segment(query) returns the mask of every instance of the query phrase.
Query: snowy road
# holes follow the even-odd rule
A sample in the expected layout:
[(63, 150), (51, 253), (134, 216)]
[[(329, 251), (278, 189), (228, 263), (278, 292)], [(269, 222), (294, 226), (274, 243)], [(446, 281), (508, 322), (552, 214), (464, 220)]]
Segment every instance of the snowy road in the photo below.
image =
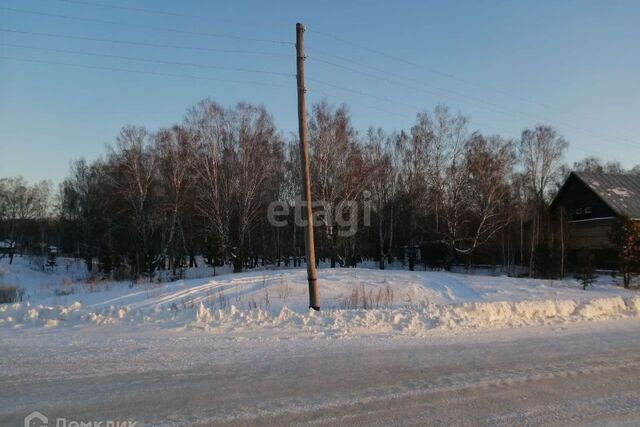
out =
[(0, 424), (21, 426), (23, 417), (35, 409), (47, 415), (50, 421), (64, 416), (68, 421), (137, 420), (139, 425), (153, 423), (187, 425), (231, 424), (244, 425), (318, 424), (323, 425), (387, 425), (391, 424), (442, 425), (640, 425), (640, 321), (631, 319), (573, 324), (431, 335), (423, 338), (360, 336), (349, 339), (327, 339), (261, 340), (253, 335), (240, 339), (191, 331), (178, 331), (146, 326), (142, 329), (114, 327), (96, 337), (94, 326), (54, 330), (34, 329), (24, 333), (0, 330)]

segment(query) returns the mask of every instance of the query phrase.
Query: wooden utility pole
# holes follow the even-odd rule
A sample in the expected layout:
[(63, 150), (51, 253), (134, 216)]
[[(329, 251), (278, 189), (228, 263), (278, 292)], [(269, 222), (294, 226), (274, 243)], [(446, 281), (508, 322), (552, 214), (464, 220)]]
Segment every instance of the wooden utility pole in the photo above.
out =
[(313, 226), (313, 217), (311, 187), (310, 170), (308, 148), (307, 119), (305, 95), (306, 91), (304, 81), (304, 35), (305, 27), (300, 23), (296, 23), (296, 47), (297, 81), (298, 115), (299, 127), (299, 135), (303, 184), (303, 201), (306, 202), (306, 212), (307, 226), (305, 230), (305, 235), (307, 270), (309, 294), (309, 307), (315, 310), (320, 309), (317, 281), (315, 251)]

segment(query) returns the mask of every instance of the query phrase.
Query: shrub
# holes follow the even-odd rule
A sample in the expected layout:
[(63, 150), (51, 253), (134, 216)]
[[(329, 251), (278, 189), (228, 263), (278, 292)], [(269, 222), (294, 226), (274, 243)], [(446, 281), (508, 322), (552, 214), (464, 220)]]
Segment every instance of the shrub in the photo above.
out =
[(361, 309), (368, 310), (373, 309), (390, 308), (393, 304), (394, 299), (393, 290), (388, 284), (383, 288), (379, 288), (375, 293), (373, 289), (366, 290), (364, 283), (352, 285), (351, 294), (342, 298), (339, 303), (340, 309)]
[(422, 259), (426, 267), (432, 270), (438, 270), (444, 268), (450, 269), (452, 258), (450, 248), (445, 243), (439, 242), (430, 242), (422, 244), (420, 248)]
[(285, 305), (286, 305), (287, 300), (291, 293), (291, 289), (289, 285), (289, 283), (287, 279), (281, 278), (280, 280), (280, 284), (277, 289), (278, 297), (283, 300)]
[(22, 301), (23, 296), (24, 292), (22, 289), (18, 289), (16, 286), (12, 286), (0, 286), (0, 303), (10, 303), (15, 302)]

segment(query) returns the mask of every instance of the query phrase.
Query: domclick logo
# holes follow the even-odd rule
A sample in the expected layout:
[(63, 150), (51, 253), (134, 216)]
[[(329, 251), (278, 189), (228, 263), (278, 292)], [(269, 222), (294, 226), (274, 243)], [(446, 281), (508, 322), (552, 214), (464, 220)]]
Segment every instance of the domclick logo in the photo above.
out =
[[(76, 420), (70, 420), (66, 418), (56, 418), (55, 423), (55, 427), (136, 427), (138, 421), (128, 421), (106, 420), (98, 421)], [(38, 411), (34, 411), (24, 418), (24, 427), (53, 427), (53, 422), (49, 426), (49, 421), (47, 417)]]
[(38, 411), (34, 411), (25, 417), (24, 422), (24, 427), (48, 427), (48, 418), (44, 415)]

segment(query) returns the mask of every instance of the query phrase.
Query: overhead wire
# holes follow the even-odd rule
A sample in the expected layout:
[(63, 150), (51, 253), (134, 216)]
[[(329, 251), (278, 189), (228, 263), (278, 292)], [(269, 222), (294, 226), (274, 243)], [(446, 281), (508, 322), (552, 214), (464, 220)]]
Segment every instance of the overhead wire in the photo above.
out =
[(268, 43), (282, 45), (294, 45), (294, 42), (248, 37), (228, 34), (186, 30), (140, 24), (134, 24), (123, 22), (92, 18), (74, 16), (31, 10), (19, 9), (10, 7), (0, 6), (0, 10), (11, 11), (11, 12), (36, 15), (72, 20), (122, 26), (133, 28), (138, 28), (156, 31), (183, 34), (203, 36), (257, 42)]
[[(323, 31), (307, 28), (307, 30), (322, 36), (331, 38), (344, 44), (355, 47), (362, 50), (373, 53), (385, 58), (393, 60), (400, 63), (425, 70), (429, 72), (449, 79), (485, 90), (490, 91), (522, 101), (529, 103), (536, 104), (544, 108), (565, 114), (571, 114), (544, 103), (514, 95), (506, 91), (486, 86), (473, 83), (460, 78), (450, 73), (439, 70), (379, 50), (345, 39)], [(573, 128), (575, 130), (588, 134), (590, 131), (585, 131), (579, 127), (564, 122), (562, 125)], [(343, 61), (355, 62), (347, 58), (325, 52), (323, 54), (332, 56)], [(638, 142), (627, 138), (617, 138), (615, 139), (627, 141), (634, 149)], [(359, 66), (364, 66), (360, 62)], [(598, 139), (603, 136), (597, 136)]]
[[(351, 63), (381, 73), (392, 76), (398, 80), (392, 80), (388, 78), (382, 77), (340, 64), (310, 55), (309, 59), (332, 66), (394, 84), (419, 90), (423, 89), (408, 85), (400, 80), (402, 79), (412, 81), (426, 86), (433, 87), (433, 86), (416, 79), (414, 79), (374, 67), (343, 57), (337, 55), (333, 55), (317, 49), (311, 48), (310, 50), (320, 54), (329, 55), (335, 57), (336, 59)], [(448, 90), (438, 89), (443, 92), (448, 92), (456, 96), (470, 99), (472, 102), (464, 101), (473, 104), (487, 104), (490, 108), (483, 106), (479, 106), (479, 108), (509, 116), (517, 116), (521, 119), (530, 119), (530, 115), (520, 111), (511, 109), (507, 110), (495, 104), (489, 103), (484, 100)], [(595, 139), (603, 139), (624, 146), (634, 149), (640, 149), (639, 145), (633, 142), (596, 134), (590, 131), (566, 122), (555, 120), (559, 125), (569, 128)]]
[[(89, 6), (104, 8), (115, 10), (128, 11), (151, 14), (201, 20), (211, 22), (238, 22), (240, 21), (205, 15), (197, 15), (157, 9), (153, 9), (126, 5), (119, 5), (95, 1), (79, 0), (58, 0), (56, 1), (69, 4)], [(273, 20), (261, 20), (251, 22), (252, 26), (258, 24), (272, 27), (279, 24), (273, 22)], [(248, 22), (243, 18), (242, 23), (247, 24)]]
[[(483, 109), (487, 109), (484, 105), (491, 107), (490, 111), (508, 115), (519, 115), (523, 118), (528, 118), (528, 114), (510, 109), (506, 110), (485, 100), (454, 91), (433, 86), (417, 79), (413, 79), (328, 52), (312, 48), (311, 51), (357, 65), (391, 77), (383, 77), (314, 56), (308, 58), (327, 65), (340, 68), (386, 82), (440, 96), (437, 92), (444, 92), (467, 100), (476, 105), (481, 104)], [(296, 45), (288, 41), (256, 38), (225, 34), (194, 31), (82, 17), (0, 6), (1, 10), (66, 19), (132, 27), (158, 31), (225, 38), (285, 45)], [(274, 52), (254, 51), (232, 49), (222, 49), (181, 45), (151, 43), (138, 41), (110, 39), (6, 29), (0, 28), (0, 31), (46, 37), (50, 37), (149, 47), (193, 50), (211, 52), (272, 56), (290, 56)], [(294, 76), (291, 74), (264, 70), (246, 69), (204, 64), (148, 59), (137, 57), (104, 54), (20, 45), (12, 45), (23, 48), (54, 51), (71, 54), (97, 56), (109, 58), (163, 64), (218, 69), (242, 72), (271, 74), (275, 75)], [(312, 28), (312, 32), (395, 61), (426, 70), (434, 74), (466, 84), (514, 97), (510, 93), (472, 83), (446, 72), (339, 37), (327, 32), (316, 30)], [(95, 1), (81, 0), (57, 0), (65, 3), (91, 6), (188, 18), (204, 18), (200, 16), (170, 11), (109, 4)], [(419, 110), (416, 106), (397, 101), (371, 93), (341, 86), (322, 80), (307, 78), (312, 82), (339, 90), (378, 100), (385, 103), (404, 106)], [(176, 74), (123, 69), (112, 67), (98, 67), (79, 64), (56, 63), (62, 65), (118, 71), (233, 82), (242, 84), (242, 81)], [(579, 127), (569, 124), (561, 124), (595, 138), (602, 138)], [(402, 79), (432, 88), (427, 90), (406, 83)], [(46, 61), (14, 58), (12, 60), (23, 60), (29, 62), (44, 62)], [(627, 144), (617, 141), (622, 145), (638, 148), (635, 142)], [(516, 97), (527, 102), (533, 101)], [(243, 82), (255, 84), (261, 82)], [(546, 108), (550, 107), (537, 103)]]
[(53, 48), (47, 48), (29, 45), (15, 44), (0, 42), (0, 46), (16, 47), (17, 48), (34, 50), (61, 53), (109, 58), (116, 59), (149, 63), (184, 66), (199, 68), (215, 69), (222, 70), (247, 73), (255, 73), (291, 77), (295, 77), (295, 74), (291, 73), (280, 72), (265, 70), (223, 66), (217, 65), (197, 63), (174, 61), (151, 59), (129, 56), (106, 54), (84, 51), (73, 50)]
[(55, 65), (98, 70), (113, 71), (140, 74), (188, 79), (192, 79), (230, 83), (241, 84), (248, 84), (262, 86), (279, 87), (288, 89), (291, 87), (283, 84), (270, 82), (254, 81), (230, 79), (204, 76), (160, 72), (144, 70), (136, 70), (124, 68), (104, 66), (90, 65), (36, 59), (4, 56), (0, 56), (0, 60), (4, 60), (44, 64), (51, 65)]
[(0, 28), (0, 32), (29, 35), (33, 35), (43, 37), (57, 38), (88, 41), (135, 46), (161, 48), (165, 48), (181, 50), (190, 50), (208, 52), (223, 53), (245, 55), (267, 56), (286, 57), (290, 57), (289, 54), (271, 52), (236, 49), (223, 49), (197, 46), (185, 45), (166, 44), (117, 39), (111, 39), (72, 35), (54, 33), (27, 31), (4, 28)]
[[(516, 96), (508, 92), (494, 88), (469, 82), (454, 75), (398, 56), (351, 41), (327, 32), (311, 28), (312, 32), (335, 40), (341, 43), (355, 47), (410, 66), (421, 68), (433, 73), (465, 84), (477, 86), (485, 90), (489, 90), (527, 102), (535, 103), (545, 108), (552, 109), (564, 114), (564, 112), (546, 104)], [(144, 26), (137, 24), (131, 24), (113, 21), (108, 21), (89, 18), (84, 18), (34, 11), (28, 11), (19, 9), (2, 7), (3, 9), (26, 13), (33, 13), (69, 19), (87, 20), (117, 25), (137, 26), (143, 28), (162, 31), (179, 32), (187, 34), (207, 35), (217, 37), (224, 37), (272, 43), (293, 45), (293, 42), (251, 38), (221, 34), (215, 34), (203, 32), (187, 31), (162, 27)], [(201, 16), (184, 14), (170, 11), (127, 6), (109, 4), (100, 2), (83, 0), (57, 0), (65, 3), (78, 4), (123, 10), (192, 18), (202, 18)], [(493, 104), (494, 111), (504, 114), (517, 114), (526, 116), (526, 114), (511, 110), (506, 111)], [(579, 132), (589, 135), (588, 131), (572, 124), (562, 123), (562, 125), (573, 128)], [(468, 95), (447, 91), (455, 96), (468, 97)], [(621, 138), (631, 143), (635, 148), (637, 142)], [(484, 100), (475, 99), (474, 102), (488, 103)], [(600, 139), (603, 136), (595, 136)], [(342, 60), (346, 59), (337, 57)]]

